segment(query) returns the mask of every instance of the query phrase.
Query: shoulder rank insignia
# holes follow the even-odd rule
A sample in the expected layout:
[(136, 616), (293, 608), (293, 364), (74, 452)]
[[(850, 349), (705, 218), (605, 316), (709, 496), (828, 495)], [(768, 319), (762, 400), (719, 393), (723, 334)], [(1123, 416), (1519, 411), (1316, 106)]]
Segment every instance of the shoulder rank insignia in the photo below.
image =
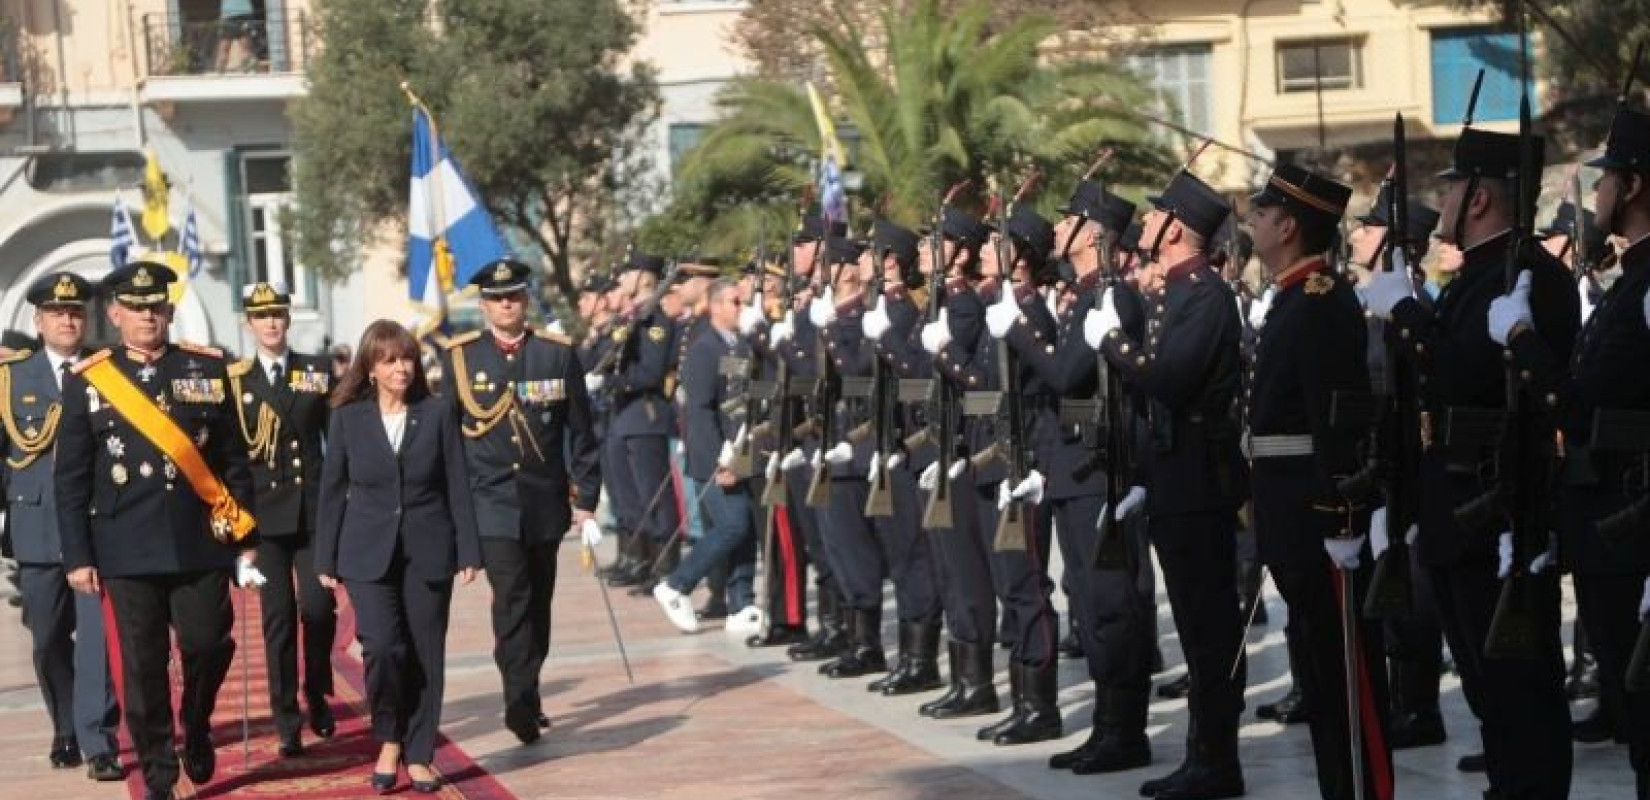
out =
[(176, 346), (180, 349), (194, 354), (206, 356), (214, 358), (222, 358), (224, 354), (222, 350), (218, 348), (179, 341)]
[(1333, 278), (1321, 272), (1316, 272), (1305, 280), (1304, 290), (1307, 295), (1324, 295), (1330, 293), (1335, 284)]
[(628, 338), (629, 328), (626, 324), (615, 327), (611, 335), (612, 341), (622, 343)]
[(538, 337), (549, 341), (567, 346), (572, 346), (572, 340), (564, 334), (544, 329), (540, 329), (535, 332)]
[(446, 338), (440, 345), (447, 350), (470, 343), (479, 339), (481, 335), (482, 331), (477, 329)]
[(111, 349), (105, 348), (91, 355), (75, 364), (70, 370), (76, 374), (81, 374), (91, 366), (104, 360), (110, 357), (114, 353)]
[(648, 328), (647, 335), (650, 340), (656, 343), (662, 342), (667, 338), (667, 333), (664, 327), (655, 325)]
[(232, 378), (240, 378), (244, 377), (250, 373), (254, 361), (251, 357), (228, 365), (227, 370), (228, 376)]
[(21, 362), (30, 357), (33, 352), (29, 349), (25, 348), (12, 351), (5, 355), (0, 357), (0, 365), (12, 364)]

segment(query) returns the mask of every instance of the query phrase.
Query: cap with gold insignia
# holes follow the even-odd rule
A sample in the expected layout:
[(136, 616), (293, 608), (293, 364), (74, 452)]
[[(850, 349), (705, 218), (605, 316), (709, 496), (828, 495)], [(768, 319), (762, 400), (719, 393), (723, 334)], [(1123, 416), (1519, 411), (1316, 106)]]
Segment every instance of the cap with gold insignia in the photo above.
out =
[(675, 279), (678, 284), (693, 278), (706, 278), (715, 279), (721, 276), (722, 259), (716, 256), (696, 255), (682, 260), (678, 265)]
[(134, 258), (125, 266), (111, 272), (101, 283), (104, 291), (122, 305), (135, 307), (166, 304), (168, 300), (168, 286), (178, 280), (176, 273), (158, 260), (158, 256), (141, 255)]
[(633, 248), (629, 252), (626, 259), (620, 271), (639, 271), (651, 274), (658, 278), (662, 278), (666, 269), (665, 259), (659, 256), (644, 253)]
[(84, 306), (91, 299), (93, 292), (91, 284), (79, 275), (68, 272), (55, 272), (46, 275), (35, 281), (27, 291), (26, 298), (29, 303), (37, 307), (52, 306)]
[(531, 269), (525, 264), (513, 258), (506, 257), (497, 260), (479, 270), (471, 279), (470, 283), (478, 287), (483, 296), (495, 296), (506, 295), (526, 289)]
[(249, 284), (243, 288), (242, 298), (244, 311), (248, 314), (273, 311), (289, 310), (291, 303), (290, 293), (284, 283), (276, 281)]
[(1340, 222), (1351, 195), (1351, 188), (1333, 179), (1320, 175), (1294, 164), (1281, 164), (1274, 171), (1263, 188), (1251, 197), (1253, 207), (1281, 207), (1303, 222), (1318, 225), (1335, 225)]

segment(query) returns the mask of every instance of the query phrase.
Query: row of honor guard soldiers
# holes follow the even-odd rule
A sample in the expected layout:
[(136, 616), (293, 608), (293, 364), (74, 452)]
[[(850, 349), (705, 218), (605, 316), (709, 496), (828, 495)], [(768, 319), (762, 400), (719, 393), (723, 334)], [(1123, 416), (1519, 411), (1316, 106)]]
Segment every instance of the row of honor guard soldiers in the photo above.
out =
[[(1639, 797), (1650, 797), (1650, 716), (1631, 661), (1650, 599), (1645, 488), (1650, 383), (1636, 365), (1650, 336), (1643, 236), (1650, 232), (1650, 117), (1623, 109), (1597, 166), (1596, 235), (1560, 218), (1548, 231), (1598, 254), (1606, 234), (1626, 241), (1614, 282), (1571, 272), (1517, 229), (1534, 204), (1516, 185), (1539, 177), (1518, 136), (1465, 129), (1446, 172), (1438, 211), (1389, 182), (1340, 250), (1350, 188), (1304, 168), (1280, 165), (1251, 199), (1245, 236), (1270, 289), (1241, 299), (1220, 268), (1238, 252), (1229, 202), (1188, 170), (1177, 173), (1137, 222), (1134, 206), (1092, 181), (1081, 181), (1054, 226), (1023, 206), (988, 221), (947, 206), (922, 233), (877, 219), (866, 241), (806, 214), (785, 259), (712, 284), (699, 315), (665, 310), (680, 278), (658, 258), (633, 253), (616, 279), (590, 284), (580, 306), (596, 331), (585, 344), (588, 386), (605, 414), (608, 486), (620, 508), (620, 529), (637, 531), (613, 575), (617, 583), (648, 584), (670, 621), (689, 632), (714, 613), (693, 609), (687, 595), (719, 566), (738, 578), (712, 587), (727, 610), (761, 607), (750, 646), (781, 646), (834, 679), (879, 674), (866, 688), (889, 696), (946, 689), (919, 711), (937, 719), (1008, 712), (978, 735), (1002, 746), (1061, 738), (1049, 554), (1058, 541), (1073, 624), (1097, 698), (1087, 738), (1049, 763), (1082, 775), (1134, 769), (1154, 761), (1147, 726), (1156, 653), (1155, 552), (1187, 667), (1190, 716), (1182, 765), (1140, 787), (1143, 796), (1184, 800), (1243, 795), (1238, 733), (1245, 681), (1243, 634), (1258, 584), (1235, 550), (1240, 518), (1253, 531), (1255, 556), (1285, 600), (1294, 701), (1267, 710), (1281, 719), (1307, 721), (1323, 798), (1394, 797), (1392, 751), (1444, 741), (1437, 695), (1446, 641), (1481, 733), (1489, 798), (1557, 798), (1569, 795), (1571, 735), (1559, 625), (1559, 572), (1570, 571), (1614, 732), (1628, 742)], [(1416, 268), (1435, 235), (1463, 257), (1453, 281), (1434, 293)], [(1382, 559), (1403, 563), (1402, 612), (1365, 614)], [(705, 508), (704, 558), (674, 559), (692, 508)], [(897, 658), (884, 653), (883, 583), (893, 581)], [(1513, 579), (1520, 626), (1508, 651), (1502, 586)], [(1008, 649), (1008, 701), (995, 684), (994, 644)], [(1412, 475), (1372, 481), (1408, 445)], [(684, 440), (686, 476), (672, 478), (666, 438)], [(1532, 521), (1555, 534), (1532, 545), (1511, 535)], [(814, 566), (815, 621), (806, 621), (807, 565)], [(1019, 430), (1007, 430), (1005, 393), (1018, 398)], [(1490, 492), (1496, 501), (1487, 515), (1460, 512)], [(1121, 401), (1110, 420), (1097, 413), (1109, 391)]]
[[(28, 288), (40, 350), (9, 353), (0, 364), (0, 406), (9, 551), (22, 564), (23, 613), (34, 642), (34, 662), (53, 733), (48, 759), (55, 768), (85, 767), (99, 782), (123, 779), (114, 730), (124, 714), (148, 798), (170, 798), (180, 769), (198, 786), (216, 771), (210, 719), (235, 650), (229, 581), (259, 590), (270, 703), (282, 758), (303, 754), (302, 727), (325, 739), (335, 733), (331, 660), (336, 630), (336, 597), (317, 580), (313, 547), (317, 501), (335, 375), (329, 360), (290, 348), (291, 295), (279, 284), (248, 285), (241, 296), (254, 353), (236, 362), (215, 348), (168, 341), (173, 271), (143, 255), (94, 286), (74, 273), (52, 273)], [(450, 407), (463, 426), (467, 475), (476, 496), (484, 564), (493, 589), (492, 615), (507, 727), (525, 743), (549, 726), (539, 698), (539, 671), (548, 652), (557, 545), (566, 531), (579, 529), (586, 544), (600, 542), (593, 516), (600, 489), (595, 421), (578, 352), (564, 335), (526, 325), (528, 266), (506, 258), (475, 277), (488, 327), (445, 342)], [(101, 290), (120, 342), (95, 354), (86, 348), (87, 313)], [(168, 664), (174, 634), (182, 665), (182, 751), (176, 750)]]

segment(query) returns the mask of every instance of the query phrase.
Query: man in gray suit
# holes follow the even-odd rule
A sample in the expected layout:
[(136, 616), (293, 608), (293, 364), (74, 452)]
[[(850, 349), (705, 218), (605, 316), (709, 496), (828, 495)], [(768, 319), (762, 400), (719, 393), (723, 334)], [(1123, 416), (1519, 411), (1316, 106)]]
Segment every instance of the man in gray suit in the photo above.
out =
[(82, 356), (86, 304), (92, 298), (92, 288), (86, 280), (69, 273), (52, 273), (31, 285), (26, 298), (35, 307), (34, 322), (43, 345), (37, 353), (21, 349), (0, 362), (0, 443), (6, 455), (1, 469), (11, 542), (19, 565), (23, 618), (33, 637), (33, 661), (42, 695), (54, 728), (49, 759), (55, 769), (79, 767), (84, 754), (90, 779), (113, 782), (122, 778), (115, 733), (120, 717), (108, 665), (101, 606), (98, 595), (73, 593), (65, 578), (53, 488), (54, 453), (62, 374)]

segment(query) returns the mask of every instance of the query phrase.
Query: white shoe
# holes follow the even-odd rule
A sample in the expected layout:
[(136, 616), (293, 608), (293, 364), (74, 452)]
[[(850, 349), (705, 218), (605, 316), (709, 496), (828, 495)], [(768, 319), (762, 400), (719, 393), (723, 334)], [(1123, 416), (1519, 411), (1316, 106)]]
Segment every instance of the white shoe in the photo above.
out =
[(696, 633), (699, 628), (698, 620), (689, 597), (675, 590), (666, 581), (660, 580), (653, 589), (653, 595), (671, 622), (684, 633)]
[(753, 605), (746, 607), (738, 612), (727, 617), (725, 623), (725, 631), (730, 635), (749, 635), (759, 633), (762, 628), (765, 616), (761, 609)]

